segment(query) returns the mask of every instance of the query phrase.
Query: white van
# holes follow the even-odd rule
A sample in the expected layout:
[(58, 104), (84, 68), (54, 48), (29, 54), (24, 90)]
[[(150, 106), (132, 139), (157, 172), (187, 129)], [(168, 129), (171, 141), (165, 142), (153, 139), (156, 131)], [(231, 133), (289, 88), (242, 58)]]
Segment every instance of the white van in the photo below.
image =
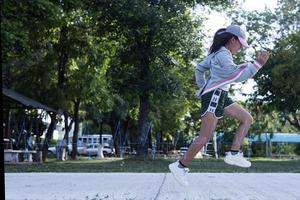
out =
[[(100, 144), (100, 135), (98, 134), (94, 134), (92, 135), (83, 135), (79, 137), (78, 138), (78, 145), (83, 146), (85, 146), (89, 144)], [(101, 143), (106, 146), (113, 146), (113, 142), (112, 135), (108, 134), (102, 134), (102, 141)]]

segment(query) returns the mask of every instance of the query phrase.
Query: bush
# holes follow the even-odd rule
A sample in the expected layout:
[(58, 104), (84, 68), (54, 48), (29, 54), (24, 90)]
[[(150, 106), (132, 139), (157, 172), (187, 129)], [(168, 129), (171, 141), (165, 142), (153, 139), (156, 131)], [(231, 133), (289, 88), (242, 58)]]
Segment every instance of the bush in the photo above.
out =
[(297, 146), (296, 147), (294, 152), (298, 155), (300, 155), (300, 143), (295, 145)]
[[(296, 144), (278, 143), (273, 143), (272, 146), (272, 154), (273, 156), (280, 155), (291, 155), (295, 154), (300, 155), (300, 144)], [(251, 145), (252, 153), (253, 151), (253, 156), (261, 157), (262, 156), (266, 156), (266, 144), (264, 143), (254, 143)]]
[(51, 139), (50, 144), (50, 146), (56, 146), (57, 142), (57, 140), (53, 139)]
[(266, 156), (265, 147), (265, 143), (253, 143), (251, 146), (252, 154), (253, 156), (258, 157), (262, 157)]
[[(296, 145), (295, 144), (291, 144), (277, 143), (274, 149), (275, 150), (271, 149), (273, 150), (272, 153), (281, 154), (287, 155), (291, 155), (295, 154), (296, 149)], [(274, 148), (274, 145), (273, 146)]]

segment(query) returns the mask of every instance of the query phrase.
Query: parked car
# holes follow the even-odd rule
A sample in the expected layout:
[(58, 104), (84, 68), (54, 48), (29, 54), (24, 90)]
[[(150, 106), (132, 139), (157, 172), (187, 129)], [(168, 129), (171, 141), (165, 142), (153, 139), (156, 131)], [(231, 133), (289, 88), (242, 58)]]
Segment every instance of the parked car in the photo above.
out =
[[(77, 146), (77, 154), (79, 155), (83, 154), (83, 153), (86, 148), (85, 146)], [(52, 154), (52, 155), (56, 155), (56, 146), (53, 146), (48, 148), (48, 152)], [(72, 150), (72, 144), (68, 144), (67, 148), (68, 148), (67, 150), (69, 155), (71, 154)]]
[(109, 146), (104, 146), (103, 150), (103, 154), (106, 155), (111, 156), (115, 154), (115, 149), (113, 147)]
[(125, 153), (125, 154), (132, 155), (136, 155), (137, 153), (137, 151), (133, 148), (130, 147), (130, 146), (127, 146), (123, 147), (123, 149)]
[[(85, 148), (82, 154), (84, 155), (91, 156), (97, 156), (98, 154), (98, 144), (88, 144), (86, 148), (86, 150)], [(109, 146), (104, 146), (103, 149), (103, 154), (106, 156), (111, 156), (115, 154), (115, 152), (114, 148), (113, 148)]]
[(56, 147), (54, 146), (48, 148), (48, 153), (53, 154), (51, 155), (56, 155)]
[[(77, 147), (77, 154), (79, 155), (83, 154), (83, 153), (87, 147), (85, 146), (80, 146), (82, 145), (78, 146)], [(72, 150), (72, 145), (68, 145), (68, 153), (71, 154)]]

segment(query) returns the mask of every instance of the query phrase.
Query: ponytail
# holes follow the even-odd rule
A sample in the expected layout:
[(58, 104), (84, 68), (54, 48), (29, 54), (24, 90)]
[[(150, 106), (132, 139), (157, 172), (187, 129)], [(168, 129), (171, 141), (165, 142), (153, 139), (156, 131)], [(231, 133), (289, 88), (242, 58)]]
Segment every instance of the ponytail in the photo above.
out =
[(237, 38), (236, 36), (230, 33), (226, 32), (225, 33), (226, 29), (224, 28), (222, 28), (218, 30), (215, 34), (213, 39), (213, 43), (210, 48), (209, 50), (209, 54), (210, 54), (217, 52), (223, 45), (224, 47), (226, 43), (233, 37)]

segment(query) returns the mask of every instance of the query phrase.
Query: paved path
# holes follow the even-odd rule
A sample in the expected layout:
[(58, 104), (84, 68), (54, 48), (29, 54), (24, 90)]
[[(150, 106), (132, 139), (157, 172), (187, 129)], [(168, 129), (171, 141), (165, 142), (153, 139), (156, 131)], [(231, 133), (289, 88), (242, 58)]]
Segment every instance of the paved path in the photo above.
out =
[(183, 188), (178, 184), (170, 173), (5, 173), (5, 180), (6, 199), (9, 200), (61, 200), (136, 200), (300, 200), (300, 174), (292, 173), (191, 173), (187, 176), (191, 185), (187, 188)]

